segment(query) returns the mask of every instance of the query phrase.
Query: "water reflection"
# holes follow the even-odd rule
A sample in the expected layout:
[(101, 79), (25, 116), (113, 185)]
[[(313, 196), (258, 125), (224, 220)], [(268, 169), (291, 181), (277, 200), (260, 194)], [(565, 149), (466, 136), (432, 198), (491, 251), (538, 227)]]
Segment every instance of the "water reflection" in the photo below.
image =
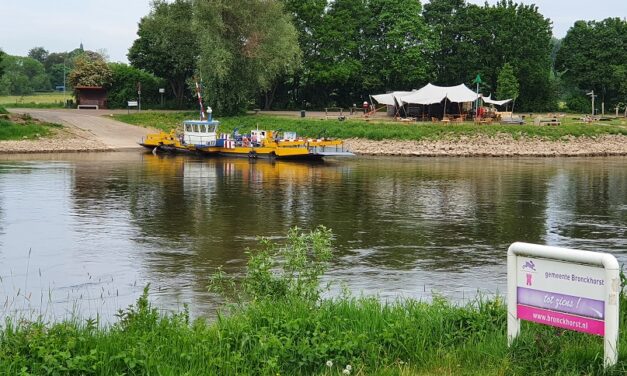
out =
[(59, 316), (78, 306), (84, 316), (98, 312), (107, 317), (118, 308), (132, 303), (145, 283), (152, 283), (157, 304), (168, 309), (189, 302), (195, 314), (211, 312), (215, 299), (206, 292), (207, 278), (220, 264), (230, 273), (242, 273), (246, 248), (254, 246), (258, 235), (280, 238), (294, 225), (308, 230), (320, 224), (332, 228), (336, 236), (336, 258), (327, 279), (340, 280), (354, 291), (387, 297), (406, 296), (428, 298), (434, 290), (456, 299), (475, 296), (477, 290), (492, 293), (505, 290), (505, 252), (509, 243), (520, 241), (608, 251), (625, 261), (627, 210), (627, 160), (623, 158), (571, 159), (434, 159), (364, 158), (317, 164), (250, 162), (245, 159), (202, 159), (130, 153), (78, 155), (10, 156), (0, 162), (0, 273), (5, 312), (32, 309)]

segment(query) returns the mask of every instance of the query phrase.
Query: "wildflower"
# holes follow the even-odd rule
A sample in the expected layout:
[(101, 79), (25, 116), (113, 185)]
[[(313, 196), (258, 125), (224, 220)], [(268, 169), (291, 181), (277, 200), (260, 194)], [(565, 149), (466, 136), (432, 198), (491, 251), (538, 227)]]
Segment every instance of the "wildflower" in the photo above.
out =
[(344, 369), (342, 372), (343, 375), (350, 375), (350, 372), (352, 372), (348, 369)]
[(345, 369), (349, 371), (349, 373), (352, 369), (352, 367), (349, 363), (349, 365), (346, 365)]
[(333, 362), (330, 360), (329, 359), (326, 363), (327, 368), (328, 367), (332, 367), (333, 366)]

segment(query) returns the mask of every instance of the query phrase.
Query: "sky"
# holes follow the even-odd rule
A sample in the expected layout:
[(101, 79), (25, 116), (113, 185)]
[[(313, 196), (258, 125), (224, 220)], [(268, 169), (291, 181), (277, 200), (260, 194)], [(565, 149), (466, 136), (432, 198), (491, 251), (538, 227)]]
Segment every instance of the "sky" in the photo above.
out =
[[(127, 62), (126, 54), (136, 37), (137, 25), (141, 17), (148, 14), (150, 1), (144, 0), (0, 0), (0, 49), (11, 55), (26, 56), (31, 48), (41, 46), (50, 52), (61, 52), (73, 50), (83, 43), (85, 49), (97, 51), (105, 49), (111, 61)], [(553, 32), (556, 37), (563, 38), (568, 30), (576, 20), (600, 20), (610, 17), (627, 17), (627, 0), (599, 0), (595, 1), (573, 0), (515, 0), (526, 4), (535, 3), (542, 14), (553, 21)], [(467, 2), (483, 5), (484, 0), (467, 0)], [(498, 0), (489, 0), (488, 3), (493, 4)]]

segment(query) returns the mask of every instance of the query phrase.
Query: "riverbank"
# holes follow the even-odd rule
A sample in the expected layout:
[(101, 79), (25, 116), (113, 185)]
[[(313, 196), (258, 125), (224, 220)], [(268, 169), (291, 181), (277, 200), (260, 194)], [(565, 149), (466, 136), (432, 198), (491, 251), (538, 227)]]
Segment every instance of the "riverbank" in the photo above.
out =
[[(109, 326), (101, 326), (96, 319), (72, 319), (52, 324), (15, 318), (0, 328), (0, 370), (6, 374), (84, 374), (103, 375), (122, 374), (215, 375), (426, 375), (571, 375), (592, 374), (623, 375), (627, 370), (627, 335), (622, 332), (619, 338), (619, 362), (604, 374), (602, 338), (531, 323), (523, 322), (521, 334), (511, 347), (507, 346), (507, 311), (502, 299), (476, 300), (461, 307), (436, 297), (429, 303), (407, 299), (394, 302), (383, 302), (375, 297), (352, 297), (346, 293), (335, 299), (320, 298), (324, 291), (319, 282), (333, 258), (330, 231), (320, 227), (309, 233), (300, 233), (294, 228), (280, 245), (264, 239), (249, 255), (247, 273), (242, 277), (228, 275), (220, 269), (209, 278), (210, 291), (230, 301), (212, 322), (202, 319), (191, 321), (186, 311), (176, 314), (162, 314), (150, 304), (147, 287), (136, 303), (118, 314), (118, 322)], [(627, 325), (627, 314), (620, 316), (621, 326)], [(621, 306), (627, 303), (621, 292)]]
[(347, 148), (357, 154), (377, 156), (391, 155), (404, 156), (431, 157), (453, 156), (458, 157), (515, 157), (519, 156), (536, 157), (570, 157), (593, 156), (627, 156), (627, 136), (617, 135), (603, 135), (595, 137), (578, 137), (570, 136), (562, 140), (549, 140), (538, 138), (515, 138), (511, 135), (505, 134), (498, 134), (493, 136), (480, 135), (472, 136), (464, 136), (454, 139), (415, 141), (387, 140), (376, 141), (363, 139), (350, 139), (344, 140)]
[(121, 113), (121, 110), (90, 110), (56, 109), (29, 109), (9, 108), (10, 116), (28, 116), (43, 122), (58, 124), (57, 129), (49, 135), (35, 139), (23, 140), (12, 140), (0, 141), (0, 153), (42, 153), (65, 152), (92, 152), (137, 149), (142, 148), (137, 144), (145, 135), (156, 130), (143, 127), (138, 127), (113, 120), (113, 113)]
[[(315, 117), (302, 118), (264, 114), (221, 118), (221, 132), (231, 132), (237, 127), (242, 134), (254, 128), (291, 130), (307, 137), (328, 137), (344, 139), (348, 149), (360, 155), (391, 155), (424, 157), (441, 156), (471, 157), (475, 156), (498, 157), (526, 156), (531, 157), (581, 156), (627, 156), (627, 126), (624, 119), (616, 119), (608, 123), (585, 124), (577, 122), (575, 118), (564, 118), (561, 126), (507, 125), (475, 125), (471, 123), (456, 124), (404, 123), (375, 120), (350, 119), (345, 121)], [(28, 153), (107, 151), (139, 147), (137, 143), (141, 138), (157, 129), (168, 131), (179, 126), (182, 120), (197, 116), (196, 112), (153, 111), (131, 114), (118, 110), (70, 110), (10, 109), (13, 113), (28, 114), (36, 118), (63, 124), (64, 128), (53, 136), (26, 140), (0, 141), (0, 153)]]

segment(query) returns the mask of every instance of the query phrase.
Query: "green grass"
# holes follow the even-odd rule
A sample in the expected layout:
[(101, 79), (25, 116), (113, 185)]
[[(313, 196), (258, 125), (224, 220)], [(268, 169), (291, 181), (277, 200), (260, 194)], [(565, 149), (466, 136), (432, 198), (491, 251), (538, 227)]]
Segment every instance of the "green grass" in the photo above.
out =
[(21, 115), (19, 118), (19, 123), (12, 121), (5, 108), (0, 105), (0, 141), (7, 140), (12, 140), (35, 139), (42, 137), (46, 137), (54, 134), (54, 129), (63, 127), (61, 125), (50, 123), (42, 123), (32, 119), (28, 114)]
[[(321, 135), (338, 138), (362, 138), (374, 140), (390, 139), (407, 140), (434, 140), (450, 138), (458, 138), (463, 136), (509, 134), (514, 138), (531, 137), (553, 140), (563, 139), (570, 136), (579, 137), (592, 137), (608, 134), (627, 135), (627, 121), (619, 119), (591, 124), (582, 124), (571, 117), (564, 118), (561, 126), (507, 125), (476, 125), (472, 123), (454, 124), (377, 122), (367, 122), (363, 120), (349, 120), (343, 121), (306, 118), (284, 117), (268, 115), (256, 116), (255, 115), (219, 118), (222, 131), (229, 132), (238, 127), (241, 133), (257, 127), (265, 129), (294, 131), (306, 137), (317, 137)], [(153, 127), (167, 131), (179, 126), (182, 120), (198, 118), (196, 112), (146, 112), (139, 114), (127, 114), (114, 115), (117, 120), (137, 125)]]
[(63, 107), (66, 99), (71, 99), (73, 96), (69, 92), (65, 94), (57, 92), (50, 93), (40, 93), (23, 96), (0, 96), (0, 106), (15, 108), (52, 108)]
[[(407, 300), (385, 304), (376, 298), (356, 298), (346, 294), (334, 299), (320, 298), (319, 279), (332, 255), (330, 249), (331, 233), (322, 227), (306, 235), (291, 231), (285, 244), (275, 244), (263, 239), (258, 249), (250, 253), (247, 273), (243, 280), (231, 279), (220, 271), (211, 278), (212, 286), (223, 286), (222, 293), (234, 298), (214, 321), (190, 320), (187, 312), (163, 315), (148, 302), (148, 286), (136, 304), (120, 312), (116, 324), (100, 327), (96, 321), (72, 319), (54, 324), (9, 319), (0, 330), (0, 374), (13, 375), (73, 374), (84, 375), (339, 375), (350, 365), (354, 375), (624, 375), (627, 371), (627, 335), (621, 333), (618, 365), (603, 373), (603, 344), (601, 338), (523, 322), (521, 335), (510, 349), (506, 344), (506, 308), (501, 299), (481, 300), (460, 306), (437, 297), (430, 303)], [(627, 323), (627, 314), (624, 309), (620, 318), (623, 329)], [(622, 293), (620, 305), (627, 304), (627, 300)]]

